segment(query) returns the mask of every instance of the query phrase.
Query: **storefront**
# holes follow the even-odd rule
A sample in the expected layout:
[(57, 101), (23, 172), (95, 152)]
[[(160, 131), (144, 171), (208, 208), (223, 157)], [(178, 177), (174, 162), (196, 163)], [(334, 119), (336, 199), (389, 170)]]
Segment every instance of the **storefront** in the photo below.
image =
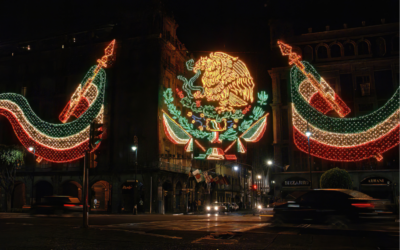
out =
[(389, 200), (393, 202), (393, 194), (392, 181), (386, 178), (378, 176), (374, 176), (376, 177), (370, 177), (363, 179), (360, 183), (360, 185), (359, 190), (364, 193), (374, 198), (381, 199)]
[(297, 197), (298, 197), (300, 193), (304, 193), (306, 191), (310, 189), (310, 181), (306, 179), (301, 177), (295, 176), (296, 177), (291, 177), (283, 181), (282, 184), (281, 196), (283, 200), (287, 201), (288, 200), (293, 200)]

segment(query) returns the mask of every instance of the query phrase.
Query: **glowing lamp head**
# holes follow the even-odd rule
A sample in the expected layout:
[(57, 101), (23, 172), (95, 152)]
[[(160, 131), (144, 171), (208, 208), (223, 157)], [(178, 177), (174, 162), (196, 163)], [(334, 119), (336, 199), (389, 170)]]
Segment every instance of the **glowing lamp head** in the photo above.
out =
[(235, 166), (233, 167), (234, 171), (238, 171), (238, 166)]
[(272, 160), (268, 160), (267, 163), (268, 165), (272, 165), (273, 164)]
[(305, 134), (308, 138), (313, 134), (311, 132), (307, 130)]
[(137, 146), (132, 146), (132, 150), (135, 151), (137, 150)]
[(34, 149), (35, 148), (31, 146), (27, 149), (32, 152)]
[(261, 175), (258, 175), (257, 178), (260, 179), (261, 179)]

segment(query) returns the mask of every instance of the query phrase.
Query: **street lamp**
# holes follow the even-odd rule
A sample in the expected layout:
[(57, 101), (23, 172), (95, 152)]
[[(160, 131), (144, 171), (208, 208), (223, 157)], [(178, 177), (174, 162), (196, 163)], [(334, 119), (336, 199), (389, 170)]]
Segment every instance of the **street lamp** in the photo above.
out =
[(308, 122), (307, 125), (307, 130), (305, 134), (307, 136), (308, 140), (308, 160), (310, 172), (310, 189), (312, 189), (312, 174), (311, 165), (310, 148), (310, 138), (312, 134), (309, 130), (308, 126)]
[[(31, 207), (33, 204), (33, 197), (34, 181), (34, 174), (32, 174), (32, 178), (31, 193)], [(33, 164), (35, 164), (35, 147), (33, 146), (29, 146), (28, 150), (31, 152), (33, 152), (34, 161)], [(33, 173), (35, 170), (35, 166), (33, 166)]]
[(135, 146), (132, 146), (132, 151), (136, 152), (135, 153), (135, 177), (134, 194), (134, 202), (133, 215), (137, 215), (137, 203), (136, 199), (137, 183), (137, 149), (138, 149), (137, 145), (133, 145)]
[(272, 160), (268, 160), (267, 163), (268, 165), (272, 165), (273, 163), (273, 161)]
[(234, 171), (238, 171), (238, 166), (234, 166), (233, 170), (234, 168)]

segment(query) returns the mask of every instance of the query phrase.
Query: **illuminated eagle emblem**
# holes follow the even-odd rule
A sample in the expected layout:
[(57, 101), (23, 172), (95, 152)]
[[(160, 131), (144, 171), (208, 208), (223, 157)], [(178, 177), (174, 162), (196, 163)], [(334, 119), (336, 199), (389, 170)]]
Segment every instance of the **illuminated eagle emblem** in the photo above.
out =
[(218, 101), (220, 106), (215, 109), (219, 111), (230, 111), (234, 112), (236, 108), (244, 107), (253, 101), (253, 90), (255, 85), (249, 71), (244, 63), (236, 57), (234, 57), (222, 52), (217, 52), (215, 53), (211, 53), (209, 57), (201, 57), (195, 64), (193, 70), (195, 73), (199, 70), (204, 72), (201, 79), (204, 90), (204, 95), (197, 91), (194, 95), (196, 99), (206, 97), (208, 101)]
[[(168, 112), (163, 110), (163, 122), (165, 135), (175, 144), (186, 144), (185, 151), (190, 152), (197, 146), (203, 153), (194, 155), (196, 159), (219, 160), (237, 160), (237, 156), (231, 152), (236, 148), (238, 153), (246, 153), (244, 142), (256, 142), (261, 139), (266, 129), (268, 115), (264, 112), (268, 96), (263, 90), (257, 94), (258, 100), (254, 103), (253, 91), (255, 84), (245, 64), (237, 58), (221, 52), (216, 52), (201, 58), (195, 63), (193, 59), (186, 62), (187, 69), (196, 73), (189, 79), (183, 76), (177, 76), (183, 82), (182, 90), (177, 87), (176, 91), (184, 108), (182, 111), (175, 106), (174, 97), (172, 89), (167, 89), (163, 95)], [(195, 84), (196, 80), (202, 75), (201, 84)], [(211, 143), (212, 147), (206, 148), (202, 146)]]

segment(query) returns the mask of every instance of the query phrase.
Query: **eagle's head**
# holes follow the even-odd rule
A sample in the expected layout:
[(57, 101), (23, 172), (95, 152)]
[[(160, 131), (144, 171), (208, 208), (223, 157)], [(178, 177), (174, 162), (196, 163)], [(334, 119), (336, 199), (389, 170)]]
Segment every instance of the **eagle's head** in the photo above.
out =
[(199, 70), (203, 71), (203, 75), (202, 80), (203, 86), (209, 88), (214, 86), (222, 82), (226, 82), (226, 76), (233, 72), (232, 71), (233, 61), (238, 59), (221, 52), (217, 52), (215, 53), (211, 53), (209, 57), (202, 57), (196, 62), (194, 68), (193, 66), (193, 71), (196, 72)]

